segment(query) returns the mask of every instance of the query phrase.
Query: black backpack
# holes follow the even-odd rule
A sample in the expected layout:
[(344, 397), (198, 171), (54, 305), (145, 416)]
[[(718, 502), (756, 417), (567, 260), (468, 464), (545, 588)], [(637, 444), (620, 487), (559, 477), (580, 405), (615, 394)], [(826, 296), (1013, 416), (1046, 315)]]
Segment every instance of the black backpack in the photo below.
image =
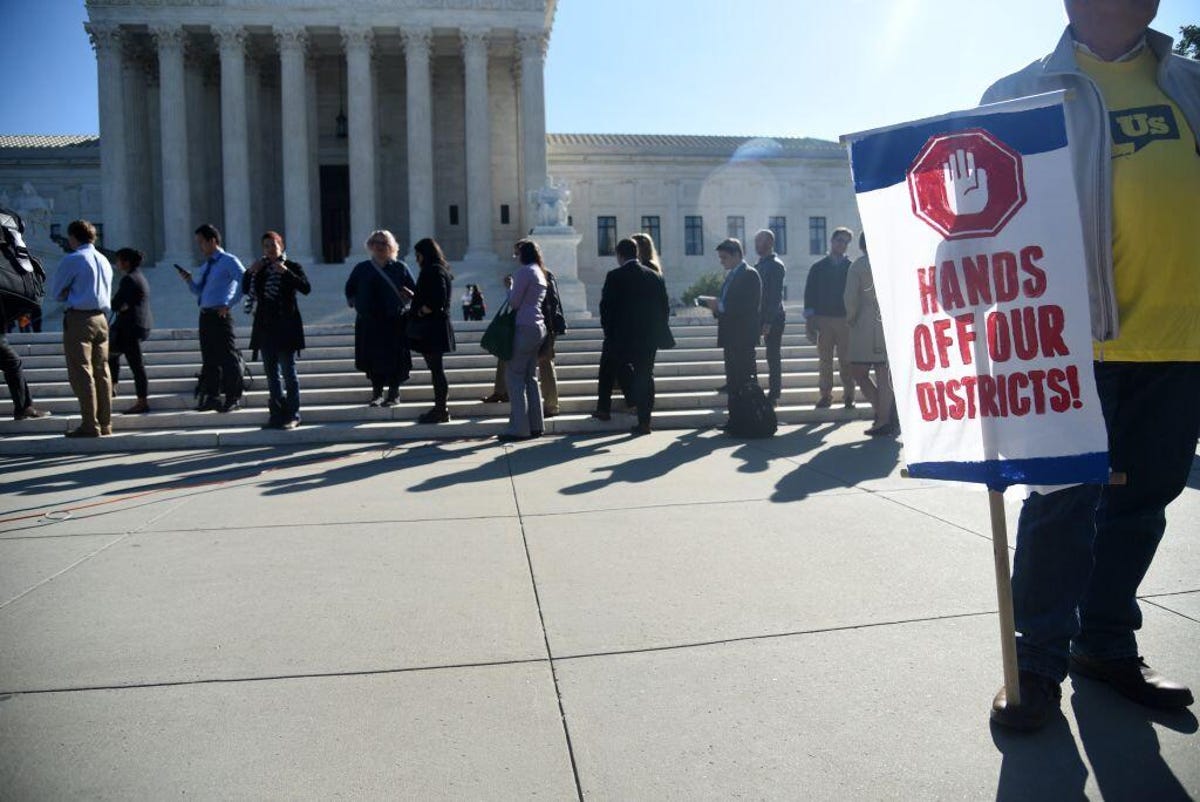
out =
[(543, 316), (548, 330), (556, 335), (565, 335), (567, 327), (556, 280), (551, 271), (545, 271), (548, 285), (546, 295), (542, 303)]
[(39, 312), (44, 295), (46, 275), (40, 262), (30, 254), (23, 239), (24, 227), (23, 222), (17, 213), (0, 207), (0, 313), (4, 324), (25, 314), (35, 315)]
[(774, 409), (756, 379), (750, 379), (738, 387), (730, 387), (730, 413), (726, 431), (731, 435), (744, 438), (765, 438), (773, 436), (777, 429), (777, 420)]

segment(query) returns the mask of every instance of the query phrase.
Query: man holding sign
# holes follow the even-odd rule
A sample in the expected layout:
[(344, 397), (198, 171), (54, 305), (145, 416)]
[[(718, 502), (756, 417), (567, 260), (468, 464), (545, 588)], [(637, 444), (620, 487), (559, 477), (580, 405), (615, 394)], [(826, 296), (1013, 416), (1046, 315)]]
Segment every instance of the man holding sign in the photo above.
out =
[[(1165, 508), (1185, 488), (1200, 431), (1200, 267), (1196, 242), (1200, 213), (1200, 65), (1171, 53), (1171, 38), (1147, 28), (1157, 12), (1158, 0), (1065, 0), (1070, 26), (1052, 54), (989, 88), (984, 104), (1065, 89), (1074, 92), (1065, 107), (1082, 225), (1095, 355), (1095, 379), (1107, 429), (1111, 469), (1128, 475), (1126, 486), (1077, 485), (1065, 488), (1041, 488), (1026, 500), (1020, 519), (1012, 583), (1020, 676), (1020, 704), (1006, 705), (1003, 689), (994, 702), (992, 720), (1002, 726), (1027, 730), (1040, 728), (1060, 706), (1060, 685), (1069, 671), (1107, 683), (1120, 693), (1144, 705), (1162, 709), (1182, 709), (1194, 701), (1190, 689), (1161, 677), (1140, 658), (1134, 633), (1143, 623), (1135, 596), (1165, 530)], [(946, 164), (944, 180), (954, 188), (957, 202), (969, 205), (989, 193), (989, 177), (972, 159), (955, 157)], [(1039, 260), (1018, 254), (1017, 276), (1036, 283), (1033, 267)], [(1056, 318), (1034, 316), (1043, 347), (1047, 328), (1053, 349)], [(931, 352), (936, 359), (938, 342), (963, 334), (950, 325), (940, 339), (934, 331)]]

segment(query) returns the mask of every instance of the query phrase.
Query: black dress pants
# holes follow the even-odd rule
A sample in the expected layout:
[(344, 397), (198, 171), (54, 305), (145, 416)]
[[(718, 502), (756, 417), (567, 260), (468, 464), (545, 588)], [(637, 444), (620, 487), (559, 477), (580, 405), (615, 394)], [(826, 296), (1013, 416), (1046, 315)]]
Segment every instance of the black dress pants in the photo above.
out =
[(655, 400), (655, 386), (653, 373), (656, 355), (655, 351), (647, 354), (639, 355), (631, 360), (633, 368), (630, 395), (636, 406), (638, 424), (643, 427), (649, 427)]
[(723, 351), (725, 372), (728, 392), (727, 396), (729, 408), (732, 409), (733, 398), (741, 386), (756, 376), (755, 346), (751, 345), (747, 347), (725, 347)]
[(770, 323), (765, 338), (766, 359), (768, 364), (769, 382), (769, 398), (777, 398), (781, 397), (782, 384), (781, 355), (782, 341), (785, 325), (785, 320), (780, 320)]
[(446, 409), (448, 397), (448, 380), (444, 369), (444, 353), (423, 353), (422, 355), (426, 364), (432, 375), (432, 384), (434, 391), (435, 407), (439, 409)]
[(32, 405), (32, 398), (26, 381), (21, 370), (22, 361), (8, 342), (4, 332), (0, 331), (0, 368), (3, 372), (12, 399), (14, 415), (24, 410)]
[(237, 352), (232, 316), (221, 317), (216, 311), (201, 310), (199, 322), (199, 334), (202, 363), (200, 383), (202, 394), (210, 398), (216, 398), (223, 390), (226, 404), (242, 398), (242, 375)]
[(109, 364), (111, 379), (114, 385), (119, 381), (120, 367), (120, 357), (124, 355), (134, 378), (136, 395), (140, 400), (148, 397), (148, 381), (140, 341), (134, 340), (122, 344), (122, 352), (110, 351)]

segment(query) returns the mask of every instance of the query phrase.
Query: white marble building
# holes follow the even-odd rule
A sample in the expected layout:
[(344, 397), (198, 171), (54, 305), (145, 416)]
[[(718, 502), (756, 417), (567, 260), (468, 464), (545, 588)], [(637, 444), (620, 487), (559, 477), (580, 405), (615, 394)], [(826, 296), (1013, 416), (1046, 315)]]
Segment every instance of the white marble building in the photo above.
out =
[(571, 187), (570, 228), (538, 230), (576, 310), (596, 307), (604, 274), (612, 265), (607, 238), (649, 228), (659, 240), (673, 297), (702, 273), (717, 269), (712, 248), (741, 221), (746, 237), (773, 220), (786, 228), (790, 293), (796, 298), (818, 245), (810, 246), (810, 226), (858, 225), (845, 151), (835, 143), (812, 140), (546, 134), (543, 70), (557, 0), (357, 0), (337, 5), (300, 0), (87, 0), (88, 28), (99, 65), (100, 137), (27, 137), (0, 134), (0, 198), (41, 208), (45, 226), (30, 242), (53, 250), (49, 237), (79, 215), (101, 223), (105, 247), (134, 244), (155, 264), (194, 263), (191, 231), (202, 221), (219, 225), (232, 252), (252, 259), (262, 230), (284, 232), (292, 259), (329, 268), (318, 272), (318, 292), (332, 296), (317, 320), (338, 319), (342, 268), (362, 257), (362, 242), (375, 227), (393, 230), (405, 248), (424, 235), (441, 241), (462, 283), (479, 280), (496, 297), (511, 243), (539, 224), (531, 195), (551, 175)]

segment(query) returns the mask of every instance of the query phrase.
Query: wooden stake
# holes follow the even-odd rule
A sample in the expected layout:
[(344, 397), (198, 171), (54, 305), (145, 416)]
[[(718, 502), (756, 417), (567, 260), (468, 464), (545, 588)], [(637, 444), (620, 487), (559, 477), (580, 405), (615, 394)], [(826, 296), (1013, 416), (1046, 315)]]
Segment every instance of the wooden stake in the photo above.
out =
[(988, 490), (991, 517), (993, 549), (999, 608), (1001, 643), (1007, 706), (1019, 706), (1021, 702), (1016, 651), (1015, 629), (1004, 497), (1002, 492)]

